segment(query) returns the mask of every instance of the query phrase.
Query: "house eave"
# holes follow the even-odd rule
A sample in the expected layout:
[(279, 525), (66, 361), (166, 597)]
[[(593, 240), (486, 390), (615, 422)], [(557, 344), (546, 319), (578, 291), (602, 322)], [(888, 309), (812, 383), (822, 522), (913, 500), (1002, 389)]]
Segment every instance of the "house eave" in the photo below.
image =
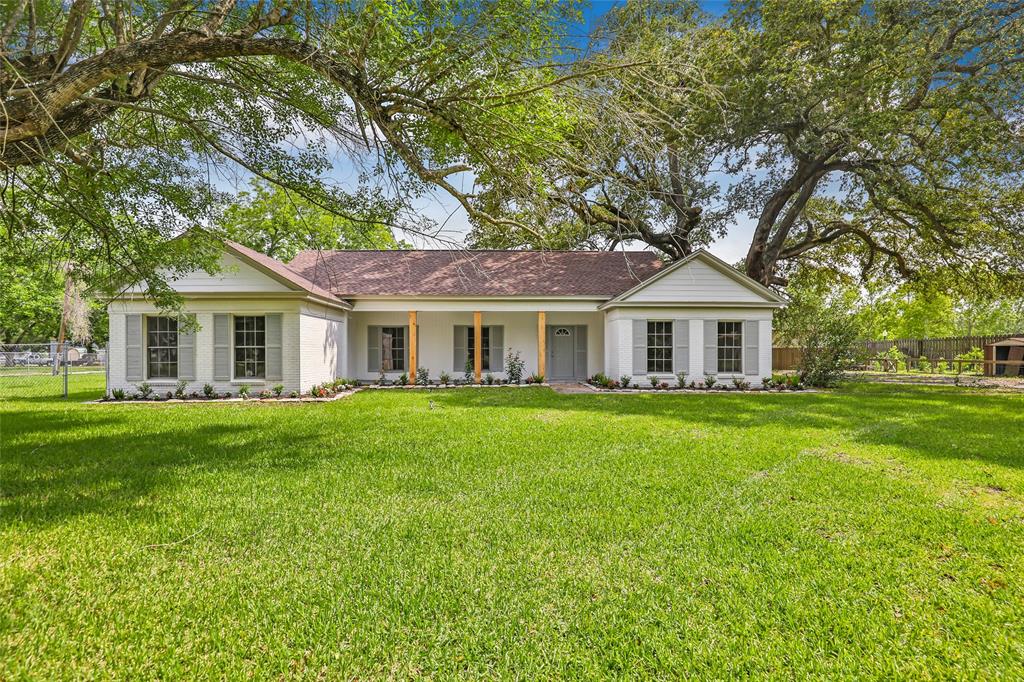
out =
[(756, 302), (718, 301), (636, 301), (638, 302), (611, 300), (599, 306), (598, 310), (607, 310), (617, 308), (753, 308), (776, 309), (786, 307), (784, 302), (770, 302), (766, 301)]

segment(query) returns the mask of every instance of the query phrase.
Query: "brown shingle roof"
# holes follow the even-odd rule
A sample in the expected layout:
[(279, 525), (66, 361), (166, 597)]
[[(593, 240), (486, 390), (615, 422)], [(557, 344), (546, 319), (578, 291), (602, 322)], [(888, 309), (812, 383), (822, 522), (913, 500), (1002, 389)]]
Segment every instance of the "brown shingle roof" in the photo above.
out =
[(342, 298), (367, 295), (424, 296), (586, 296), (612, 298), (655, 274), (662, 266), (661, 260), (652, 252), (567, 251), (513, 251), (394, 250), (390, 251), (301, 251), (286, 267)]

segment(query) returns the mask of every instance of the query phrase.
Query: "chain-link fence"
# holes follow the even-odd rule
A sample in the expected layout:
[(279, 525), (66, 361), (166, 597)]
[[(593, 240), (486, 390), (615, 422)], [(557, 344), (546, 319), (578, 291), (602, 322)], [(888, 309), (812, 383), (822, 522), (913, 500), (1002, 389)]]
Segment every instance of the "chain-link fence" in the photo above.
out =
[(72, 394), (87, 392), (103, 393), (106, 386), (107, 356), (106, 350), (53, 342), (38, 344), (0, 344), (0, 398), (14, 399), (33, 397), (67, 397)]

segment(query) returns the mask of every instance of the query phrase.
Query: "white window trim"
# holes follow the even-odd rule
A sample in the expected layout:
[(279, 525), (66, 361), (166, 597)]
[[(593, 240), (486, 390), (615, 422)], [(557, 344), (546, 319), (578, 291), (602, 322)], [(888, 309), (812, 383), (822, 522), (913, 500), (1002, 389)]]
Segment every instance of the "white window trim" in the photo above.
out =
[[(670, 342), (668, 347), (670, 352), (670, 367), (674, 367), (675, 337), (675, 319), (683, 319), (681, 318), (645, 318), (646, 323), (657, 322), (669, 323), (669, 330)], [(646, 372), (644, 376), (674, 377), (675, 375), (671, 368), (667, 373), (652, 372), (650, 371)], [(650, 360), (648, 357), (647, 361), (649, 364)], [(650, 365), (645, 365), (645, 368)]]
[(235, 320), (239, 317), (264, 317), (264, 374), (266, 374), (266, 312), (259, 312), (261, 313), (230, 314), (230, 348), (229, 357), (231, 378), (229, 382), (232, 385), (263, 385), (267, 383), (266, 377), (237, 377), (235, 373), (235, 351), (236, 347), (235, 340)]
[[(150, 318), (171, 317), (166, 315), (158, 315), (142, 314), (143, 330), (142, 329), (143, 342), (142, 350), (143, 372), (143, 382), (152, 385), (177, 385), (180, 374), (180, 366), (174, 377), (163, 377), (149, 378), (149, 341), (148, 326)], [(178, 366), (178, 360), (174, 363)]]
[[(716, 323), (728, 322), (729, 323), (738, 323), (740, 326), (740, 357), (739, 355), (740, 368), (738, 372), (718, 372), (716, 376), (728, 378), (740, 378), (745, 377), (745, 333), (744, 324), (745, 320), (741, 319), (729, 319), (719, 318)], [(718, 339), (717, 324), (716, 325), (716, 353), (721, 348), (718, 344)]]

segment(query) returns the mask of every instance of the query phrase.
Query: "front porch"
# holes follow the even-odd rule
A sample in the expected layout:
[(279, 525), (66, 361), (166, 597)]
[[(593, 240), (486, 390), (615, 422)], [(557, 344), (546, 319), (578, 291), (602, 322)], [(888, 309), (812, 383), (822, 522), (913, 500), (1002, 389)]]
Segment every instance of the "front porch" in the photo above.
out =
[(465, 379), (482, 384), (489, 373), (497, 379), (507, 379), (506, 353), (518, 351), (525, 365), (523, 375), (540, 374), (553, 381), (571, 381), (585, 378), (601, 370), (604, 351), (603, 313), (574, 311), (444, 310), (407, 310), (403, 311), (354, 311), (349, 314), (347, 367), (349, 374), (362, 381), (371, 381), (383, 374), (392, 381), (404, 373), (412, 377), (419, 368), (426, 368), (434, 380), (444, 371), (455, 379)]

